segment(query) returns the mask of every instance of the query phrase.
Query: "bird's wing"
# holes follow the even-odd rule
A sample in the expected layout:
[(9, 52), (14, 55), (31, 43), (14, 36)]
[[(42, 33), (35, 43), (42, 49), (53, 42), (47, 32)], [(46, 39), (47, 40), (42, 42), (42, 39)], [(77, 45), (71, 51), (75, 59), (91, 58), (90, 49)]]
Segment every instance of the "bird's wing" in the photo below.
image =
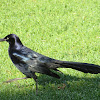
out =
[(13, 53), (13, 56), (17, 58), (20, 62), (19, 63), (23, 62), (24, 63), (27, 65), (28, 65), (28, 67), (31, 71), (40, 72), (42, 67), (43, 70), (45, 66), (43, 66), (44, 64), (45, 63), (40, 61), (38, 56), (35, 54), (31, 53), (23, 54), (25, 53), (16, 52), (18, 53)]
[(51, 71), (49, 67), (48, 66), (49, 61), (50, 63), (49, 58), (51, 61), (51, 58), (42, 56), (43, 55), (39, 55), (31, 52), (32, 53), (23, 54), (17, 53), (13, 53), (13, 56), (20, 60), (22, 62), (26, 64), (27, 66), (28, 64), (28, 70), (30, 70), (30, 71), (39, 73), (46, 74), (53, 77), (59, 78), (59, 76)]
[(13, 56), (20, 60), (21, 61), (25, 62), (26, 61), (30, 59), (24, 55), (22, 55), (17, 53), (13, 53)]
[(38, 57), (37, 56), (36, 54), (29, 54), (31, 53), (24, 54), (20, 53), (16, 52), (18, 53), (13, 53), (13, 57), (14, 56), (18, 59), (23, 62), (26, 62), (30, 60), (33, 60)]

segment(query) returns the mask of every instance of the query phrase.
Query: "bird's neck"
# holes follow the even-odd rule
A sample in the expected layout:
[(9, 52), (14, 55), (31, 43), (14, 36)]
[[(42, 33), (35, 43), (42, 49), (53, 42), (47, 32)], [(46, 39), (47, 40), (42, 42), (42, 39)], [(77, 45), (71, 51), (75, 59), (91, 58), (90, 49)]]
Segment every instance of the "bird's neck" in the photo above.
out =
[(24, 45), (17, 43), (13, 44), (9, 44), (9, 49), (19, 49)]
[(9, 49), (19, 49), (23, 46), (22, 42), (18, 39), (14, 39), (16, 40), (10, 43), (9, 44)]

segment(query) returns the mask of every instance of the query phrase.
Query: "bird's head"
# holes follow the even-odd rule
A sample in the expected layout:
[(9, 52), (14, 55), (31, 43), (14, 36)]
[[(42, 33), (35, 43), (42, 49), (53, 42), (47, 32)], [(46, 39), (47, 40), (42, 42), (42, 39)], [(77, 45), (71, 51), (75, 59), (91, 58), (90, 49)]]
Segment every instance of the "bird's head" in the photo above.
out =
[(8, 35), (2, 39), (0, 39), (0, 42), (6, 41), (11, 45), (19, 44), (22, 45), (22, 44), (18, 36), (14, 34), (10, 34)]

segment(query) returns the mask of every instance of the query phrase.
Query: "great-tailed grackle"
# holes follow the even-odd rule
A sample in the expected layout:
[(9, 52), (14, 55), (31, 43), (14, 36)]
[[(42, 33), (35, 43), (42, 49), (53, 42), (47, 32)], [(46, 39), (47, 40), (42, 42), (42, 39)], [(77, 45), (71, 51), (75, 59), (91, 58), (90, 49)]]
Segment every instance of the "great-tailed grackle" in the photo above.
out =
[(45, 56), (41, 54), (35, 52), (28, 48), (23, 45), (18, 36), (14, 34), (9, 34), (11, 35), (8, 35), (2, 39), (0, 39), (0, 41), (7, 41), (9, 44), (9, 51), (8, 49), (9, 55), (10, 57), (15, 66), (25, 75), (27, 76), (23, 78), (18, 78), (7, 81), (5, 82), (9, 82), (20, 79), (33, 78), (36, 82), (36, 92), (38, 88), (37, 87), (37, 75), (36, 77), (35, 72), (44, 74), (57, 78), (61, 78), (55, 73), (51, 71), (53, 70), (58, 71), (57, 67), (58, 68), (70, 68), (75, 69), (79, 71), (81, 71), (85, 73), (89, 73), (96, 74), (100, 73), (100, 67), (99, 65), (84, 63), (77, 62), (63, 61), (53, 59)]

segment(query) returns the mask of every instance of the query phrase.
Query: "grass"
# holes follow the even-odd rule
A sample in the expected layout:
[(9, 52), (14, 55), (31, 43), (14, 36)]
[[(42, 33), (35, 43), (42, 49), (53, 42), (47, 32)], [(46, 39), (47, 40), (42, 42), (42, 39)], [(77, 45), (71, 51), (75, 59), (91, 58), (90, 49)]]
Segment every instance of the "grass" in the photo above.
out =
[[(42, 54), (56, 59), (63, 60), (82, 62), (92, 63), (100, 65), (100, 23), (99, 12), (100, 14), (99, 7), (99, 0), (43, 0), (10, 0), (12, 1), (6, 0), (0, 0), (0, 38), (2, 38), (9, 34), (13, 33), (18, 35), (25, 46), (26, 46), (37, 52)], [(7, 50), (8, 50), (8, 43), (4, 42), (5, 43), (0, 43), (0, 94), (0, 100), (32, 100), (30, 99), (39, 100), (94, 100), (100, 100), (100, 74), (95, 75), (91, 74), (85, 74), (81, 72), (75, 70), (69, 69), (60, 69), (65, 75), (59, 74), (62, 78), (60, 80), (41, 74), (37, 74), (38, 78), (38, 82), (39, 88), (38, 95), (35, 94), (35, 82), (31, 79), (18, 81), (7, 84), (2, 84), (2, 82), (11, 79), (25, 76), (22, 73), (18, 71), (16, 67), (14, 66), (9, 58)]]

